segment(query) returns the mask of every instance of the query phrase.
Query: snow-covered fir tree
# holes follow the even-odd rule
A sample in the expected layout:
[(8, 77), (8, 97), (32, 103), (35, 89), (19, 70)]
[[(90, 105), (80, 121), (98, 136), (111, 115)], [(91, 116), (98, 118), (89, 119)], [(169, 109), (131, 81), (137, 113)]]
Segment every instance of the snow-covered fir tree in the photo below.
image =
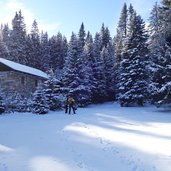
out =
[(162, 23), (162, 29), (165, 34), (165, 37), (168, 44), (169, 42), (169, 46), (171, 46), (171, 0), (163, 0), (161, 1), (160, 14), (160, 19), (162, 20), (160, 20)]
[(40, 69), (47, 72), (49, 70), (50, 66), (49, 62), (50, 60), (50, 47), (49, 40), (47, 32), (45, 33), (42, 32), (41, 35), (41, 44), (40, 42), (41, 50), (41, 64), (42, 64)]
[(63, 69), (64, 65), (64, 61), (67, 54), (67, 42), (65, 37), (59, 32), (56, 36), (52, 36), (49, 41), (50, 49), (50, 57), (49, 66), (54, 70), (58, 70), (58, 71)]
[(85, 39), (86, 33), (85, 32), (84, 23), (82, 23), (80, 27), (79, 33), (78, 34), (79, 40), (81, 45), (79, 45), (83, 48), (85, 44)]
[(8, 111), (11, 112), (17, 111), (18, 112), (30, 112), (30, 107), (28, 103), (29, 98), (26, 98), (22, 96), (22, 95), (17, 92), (13, 92), (13, 93), (9, 99), (8, 98), (9, 106)]
[[(4, 24), (6, 25), (2, 25), (1, 28), (2, 37), (3, 41), (6, 46), (8, 53), (9, 55), (9, 50), (10, 40), (11, 42), (10, 37), (10, 30), (8, 24)], [(9, 59), (10, 56), (6, 56), (8, 57), (6, 57), (4, 58)]]
[(102, 69), (103, 69), (104, 79), (103, 81), (105, 82), (104, 90), (105, 90), (106, 97), (103, 97), (107, 100), (114, 100), (115, 95), (114, 94), (114, 87), (115, 89), (114, 82), (114, 48), (112, 40), (108, 27), (105, 27), (103, 23), (102, 25), (100, 35), (101, 41), (98, 43), (102, 44), (99, 46), (101, 47), (100, 50), (101, 65)]
[(124, 3), (123, 8), (122, 8), (118, 24), (117, 28), (117, 32), (115, 38), (115, 50), (116, 64), (120, 65), (119, 64), (121, 60), (121, 54), (122, 52), (124, 39), (126, 38), (127, 32), (128, 12), (127, 5), (128, 4)]
[(84, 95), (81, 101), (82, 104), (87, 105), (91, 103), (92, 102), (93, 92), (94, 92), (96, 88), (95, 83), (96, 85), (95, 80), (93, 74), (93, 68), (92, 70), (93, 61), (93, 57), (94, 53), (93, 48), (93, 40), (92, 36), (88, 31), (85, 41), (84, 49), (83, 54), (84, 54), (83, 58), (83, 62), (82, 69), (83, 77), (82, 75), (84, 82)]
[(34, 94), (33, 93), (33, 98), (31, 104), (31, 110), (33, 113), (40, 114), (44, 114), (48, 113), (49, 109), (49, 105), (48, 105), (45, 93), (44, 88), (42, 84), (39, 84)]
[(73, 32), (68, 46), (68, 54), (65, 62), (65, 66), (64, 70), (65, 72), (63, 78), (64, 83), (65, 87), (67, 87), (69, 92), (72, 92), (73, 96), (75, 97), (77, 102), (80, 106), (84, 106), (90, 102), (91, 98), (90, 86), (89, 88), (87, 83), (89, 82), (88, 70), (89, 66), (88, 64), (86, 67), (87, 61), (86, 55), (84, 50), (85, 38), (85, 34), (82, 33), (86, 32), (82, 29), (84, 29), (84, 27), (82, 23), (79, 33), (77, 37)]
[(77, 69), (75, 65), (76, 65), (78, 53), (77, 50), (77, 38), (75, 33), (72, 33), (70, 41), (68, 47), (67, 57), (65, 59), (65, 66), (63, 72), (64, 70), (63, 77), (65, 86), (69, 88), (69, 86), (75, 79), (75, 75), (76, 71), (75, 70)]
[(127, 5), (125, 2), (122, 8), (118, 24), (116, 31), (116, 36), (114, 38), (114, 47), (115, 57), (114, 55), (115, 59), (114, 71), (115, 87), (115, 97), (118, 98), (118, 92), (119, 92), (118, 90), (119, 86), (118, 88), (119, 83), (118, 85), (119, 77), (119, 73), (121, 58), (122, 53), (125, 39), (126, 39), (127, 34), (128, 18), (128, 12)]
[(49, 73), (49, 77), (47, 81), (45, 81), (44, 85), (44, 89), (47, 102), (49, 106), (49, 109), (53, 111), (54, 111), (61, 108), (63, 105), (65, 98), (65, 92), (63, 90), (63, 85), (61, 81), (56, 78), (56, 76), (52, 70), (50, 70)]
[(141, 105), (142, 106), (146, 98), (147, 90), (147, 81), (146, 83), (147, 77), (146, 71), (145, 67), (146, 65), (145, 61), (147, 60), (146, 52), (147, 54), (147, 44), (146, 46), (147, 36), (145, 30), (145, 25), (141, 17), (134, 12), (132, 17), (131, 15), (130, 18), (127, 33), (127, 37), (124, 43), (124, 48), (122, 54), (120, 66), (120, 70), (119, 85), (118, 84), (119, 90), (119, 99), (121, 106), (137, 105)]
[(2, 30), (0, 30), (0, 57), (3, 58), (8, 58), (9, 54), (8, 48), (3, 40), (3, 37)]
[(108, 43), (107, 47), (103, 47), (102, 51), (101, 52), (101, 57), (104, 63), (104, 70), (103, 68), (104, 72), (105, 79), (107, 98), (109, 100), (114, 100), (115, 98), (115, 90), (114, 73), (114, 53), (113, 53), (114, 51), (112, 43), (110, 43), (112, 42)]
[(166, 105), (170, 105), (171, 103), (170, 96), (171, 98), (171, 92), (170, 94), (171, 86), (171, 69), (170, 65), (171, 59), (171, 49), (166, 43), (162, 48), (160, 52), (158, 52), (158, 55), (155, 60), (154, 57), (152, 61), (151, 62), (150, 68), (151, 74), (151, 79), (150, 90), (152, 103), (156, 104), (158, 106)]
[(3, 94), (1, 87), (0, 89), (0, 113), (1, 115), (4, 111), (5, 113), (5, 106)]
[(42, 65), (41, 58), (42, 60), (41, 53), (40, 37), (40, 35), (37, 21), (35, 20), (34, 19), (32, 26), (30, 35), (30, 39), (29, 39), (31, 42), (30, 53), (30, 57), (31, 61), (30, 62), (30, 66), (34, 67), (35, 68), (40, 69), (43, 64)]
[(78, 59), (77, 64), (78, 70), (77, 70), (80, 83), (75, 92), (75, 94), (77, 98), (78, 104), (81, 106), (85, 106), (91, 103), (91, 93), (92, 89), (91, 78), (91, 73), (90, 75), (91, 69), (91, 65), (89, 59), (90, 56), (89, 52), (91, 51), (90, 46), (91, 46), (92, 38), (90, 34), (88, 33), (87, 37), (84, 29), (84, 25), (82, 22), (78, 35), (78, 41), (77, 45), (78, 51)]
[[(161, 8), (157, 3), (156, 3), (151, 13), (150, 20), (150, 30), (151, 36), (149, 42), (150, 55), (151, 59), (150, 67), (149, 67), (151, 75), (150, 80), (151, 80), (150, 89), (152, 103), (156, 104), (157, 106), (166, 105), (170, 105), (171, 103), (170, 96), (171, 98), (170, 88), (171, 90), (171, 69), (170, 65), (171, 61), (171, 45), (170, 30), (168, 29), (170, 24), (169, 23), (170, 19), (168, 13), (170, 9), (169, 6), (171, 5), (171, 1), (162, 1), (163, 5)], [(165, 16), (165, 18), (162, 17)], [(165, 26), (167, 27), (162, 27)]]
[(61, 55), (62, 60), (61, 61), (60, 66), (56, 67), (59, 68), (59, 70), (62, 70), (64, 68), (65, 62), (65, 58), (67, 57), (68, 47), (68, 42), (66, 37), (64, 36), (63, 35), (62, 42), (62, 48), (61, 52), (62, 50)]
[(91, 103), (91, 92), (92, 88), (91, 81), (91, 74), (88, 72), (91, 72), (91, 68), (88, 61), (87, 62), (86, 56), (84, 56), (81, 62), (78, 67), (78, 74), (76, 78), (79, 82), (75, 88), (75, 89), (72, 90), (72, 92), (74, 95), (76, 99), (79, 106), (83, 106), (82, 107), (87, 105)]
[(164, 34), (162, 30), (162, 22), (160, 18), (160, 8), (158, 4), (156, 3), (153, 8), (149, 19), (150, 22), (149, 27), (149, 34), (151, 35), (149, 39), (149, 47), (148, 45), (150, 56), (150, 62), (149, 67), (150, 79), (151, 83), (149, 85), (149, 92), (151, 95), (151, 97), (150, 98), (152, 103), (157, 103), (159, 99), (158, 98), (158, 94), (159, 90), (164, 82), (163, 77), (165, 73), (163, 73), (163, 70), (165, 66), (163, 66), (163, 64), (166, 48), (167, 50), (167, 45), (166, 40)]
[(84, 26), (82, 22), (78, 36), (78, 49), (79, 47), (78, 54), (78, 76), (80, 80), (81, 85), (77, 88), (76, 94), (78, 102), (80, 106), (84, 106), (90, 103), (91, 102), (92, 90), (92, 74), (91, 65), (92, 47), (92, 36), (88, 32), (86, 39), (85, 37), (86, 33), (85, 35)]
[(26, 44), (26, 26), (24, 20), (24, 18), (22, 14), (21, 9), (18, 13), (17, 11), (14, 18), (12, 21), (12, 30), (10, 32), (10, 41), (9, 46), (10, 56), (11, 60), (24, 64), (26, 63), (26, 57), (27, 57), (25, 52)]
[(106, 86), (104, 70), (104, 65), (103, 61), (101, 57), (101, 37), (99, 33), (96, 33), (93, 44), (93, 55), (92, 62), (93, 60), (92, 68), (93, 72), (94, 84), (95, 89), (93, 91), (92, 101), (95, 103), (104, 102), (106, 99), (107, 95), (106, 90)]
[(101, 49), (102, 51), (103, 47), (107, 47), (108, 44), (111, 38), (110, 37), (110, 33), (108, 27), (105, 27), (104, 23), (103, 22), (100, 33), (101, 40), (100, 44), (101, 42)]

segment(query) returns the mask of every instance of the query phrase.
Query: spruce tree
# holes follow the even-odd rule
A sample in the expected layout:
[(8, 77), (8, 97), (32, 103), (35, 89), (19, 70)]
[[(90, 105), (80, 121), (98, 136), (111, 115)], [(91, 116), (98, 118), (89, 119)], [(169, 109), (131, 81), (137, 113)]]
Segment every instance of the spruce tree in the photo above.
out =
[(67, 57), (65, 59), (65, 66), (63, 70), (64, 71), (63, 74), (63, 81), (65, 86), (68, 90), (69, 91), (74, 91), (74, 90), (78, 85), (80, 80), (78, 74), (78, 48), (77, 44), (78, 46), (78, 41), (77, 37), (75, 33), (72, 33), (71, 38), (69, 42), (68, 47)]
[(0, 89), (0, 113), (1, 115), (4, 111), (5, 113), (5, 105), (3, 96), (2, 89)]
[(90, 90), (88, 86), (86, 85), (85, 85), (87, 80), (88, 80), (86, 71), (87, 73), (86, 59), (83, 44), (83, 37), (77, 37), (76, 34), (72, 33), (70, 41), (68, 47), (68, 53), (66, 58), (65, 59), (65, 64), (63, 80), (65, 87), (69, 89), (67, 90), (75, 97), (78, 104), (78, 105), (83, 106), (89, 103), (90, 98), (89, 95), (90, 94), (89, 90)]
[(10, 53), (9, 49), (10, 41), (10, 32), (9, 28), (7, 24), (3, 25), (1, 25), (1, 29), (0, 32), (1, 30), (0, 43), (0, 50), (1, 48), (0, 53), (0, 55), (1, 57), (6, 59), (10, 59)]
[(41, 35), (41, 44), (40, 42), (41, 50), (41, 62), (40, 60), (41, 64), (41, 68), (40, 69), (47, 72), (49, 70), (50, 66), (50, 61), (49, 63), (50, 59), (50, 46), (48, 37), (48, 33), (47, 32), (45, 33), (42, 32)]
[(25, 53), (27, 54), (26, 61), (25, 65), (28, 66), (32, 67), (35, 65), (33, 63), (34, 61), (32, 57), (33, 57), (33, 52), (32, 45), (33, 47), (32, 43), (31, 36), (29, 33), (26, 37), (26, 46)]
[(105, 27), (104, 23), (103, 22), (100, 33), (101, 41), (101, 49), (102, 51), (103, 47), (107, 47), (108, 44), (110, 40), (110, 33), (108, 27)]
[[(87, 38), (84, 37), (86, 36), (84, 28), (84, 24), (82, 22), (78, 35), (77, 47), (78, 57), (77, 64), (78, 70), (77, 70), (79, 82), (79, 85), (75, 91), (76, 97), (77, 95), (77, 100), (80, 106), (84, 106), (88, 105), (91, 101), (91, 77), (89, 72), (91, 72), (91, 65), (89, 59), (90, 56), (88, 55), (90, 48), (89, 50), (89, 45), (90, 45), (92, 40), (91, 38), (91, 34), (87, 35)], [(86, 43), (85, 40), (85, 38), (86, 39)]]
[(93, 57), (92, 62), (93, 60), (92, 68), (93, 72), (94, 84), (95, 89), (93, 91), (92, 101), (95, 103), (103, 102), (105, 101), (107, 96), (106, 87), (105, 77), (104, 70), (104, 65), (103, 61), (101, 57), (101, 37), (99, 33), (96, 33), (93, 44)]
[(150, 32), (152, 36), (151, 36), (149, 41), (150, 59), (150, 65), (149, 69), (150, 75), (150, 79), (151, 83), (149, 87), (150, 92), (151, 96), (151, 101), (158, 106), (166, 105), (170, 105), (171, 103), (170, 97), (171, 95), (170, 91), (171, 85), (170, 87), (171, 75), (170, 77), (171, 71), (170, 67), (171, 57), (171, 47), (169, 35), (169, 31), (167, 27), (166, 28), (162, 27), (164, 22), (166, 26), (169, 19), (163, 20), (162, 16), (168, 17), (167, 12), (168, 14), (168, 7), (170, 3), (167, 4), (166, 1), (163, 1), (163, 5), (161, 9), (156, 2), (156, 4), (155, 5), (152, 10), (150, 18)]
[(84, 47), (85, 43), (85, 37), (86, 35), (84, 27), (84, 23), (82, 23), (80, 27), (80, 29), (78, 35), (79, 40), (82, 48)]
[(2, 37), (4, 42), (7, 46), (8, 47), (10, 43), (10, 30), (8, 24), (6, 24), (1, 27), (2, 33)]
[(61, 69), (63, 69), (65, 64), (65, 59), (67, 56), (68, 48), (68, 44), (67, 39), (64, 35), (63, 37), (62, 46), (62, 63), (61, 63), (62, 65)]
[(4, 58), (8, 59), (9, 53), (8, 49), (4, 41), (3, 42), (3, 38), (1, 34), (0, 35), (0, 57), (2, 58)]
[(17, 11), (14, 18), (12, 21), (12, 29), (10, 33), (10, 39), (9, 48), (11, 60), (24, 64), (26, 63), (26, 55), (25, 51), (26, 45), (26, 26), (24, 21), (24, 17), (22, 15), (21, 9), (18, 13)]
[(66, 48), (67, 44), (66, 39), (64, 38), (60, 32), (55, 36), (52, 36), (52, 39), (51, 37), (49, 41), (50, 43), (50, 64), (49, 62), (50, 67), (54, 70), (57, 70), (58, 72), (63, 69), (64, 65), (64, 61), (66, 56), (67, 50), (67, 46)]
[(79, 105), (80, 106), (85, 106), (89, 104), (90, 104), (91, 100), (92, 83), (91, 80), (91, 67), (88, 60), (87, 61), (86, 54), (83, 54), (85, 55), (81, 57), (84, 58), (80, 63), (79, 61), (78, 70), (78, 79), (77, 77), (78, 81), (79, 81), (77, 86), (73, 92), (74, 93), (76, 98)]
[[(79, 77), (81, 80), (81, 84), (80, 88), (82, 96), (79, 97), (80, 104), (82, 104), (82, 106), (90, 103), (91, 99), (92, 80), (92, 72), (91, 68), (92, 62), (91, 64), (92, 50), (92, 35), (88, 32), (86, 39), (84, 34), (81, 34), (82, 36), (81, 35), (78, 39), (78, 48), (79, 48), (78, 52), (79, 64), (78, 62), (79, 67), (78, 71), (79, 73)], [(81, 26), (80, 30), (82, 30), (82, 32), (82, 33), (86, 32), (81, 29), (82, 28), (84, 28)], [(80, 34), (80, 32), (79, 30), (79, 36)], [(84, 38), (83, 38), (83, 35), (84, 35)], [(84, 44), (83, 41), (83, 40), (84, 40)]]
[(161, 88), (164, 81), (162, 78), (164, 73), (163, 72), (164, 67), (163, 64), (165, 53), (167, 45), (166, 40), (164, 34), (162, 30), (162, 22), (160, 18), (160, 9), (158, 4), (156, 3), (153, 8), (150, 15), (149, 22), (150, 20), (149, 29), (149, 33), (151, 36), (150, 35), (148, 46), (150, 55), (149, 71), (150, 75), (150, 79), (151, 83), (149, 85), (149, 94), (151, 94), (150, 98), (152, 103), (156, 103), (157, 105), (158, 99), (158, 93), (160, 88)]
[(148, 59), (146, 55), (147, 51), (146, 40), (147, 42), (147, 36), (145, 30), (145, 25), (141, 17), (134, 12), (132, 17), (131, 15), (128, 28), (128, 35), (124, 45), (124, 47), (122, 55), (122, 60), (121, 62), (119, 83), (118, 88), (119, 86), (119, 98), (121, 106), (139, 105), (142, 106), (146, 98), (147, 90), (147, 76), (145, 67), (146, 65), (145, 61)]
[(115, 37), (115, 53), (116, 59), (116, 63), (118, 66), (121, 60), (121, 56), (123, 45), (124, 39), (126, 38), (127, 32), (127, 28), (128, 16), (128, 12), (127, 5), (128, 4), (124, 3), (120, 16), (119, 22), (117, 28), (117, 33)]
[(121, 59), (122, 61), (121, 57), (123, 50), (124, 42), (126, 38), (127, 34), (128, 20), (128, 12), (127, 5), (128, 4), (124, 3), (123, 8), (122, 8), (118, 24), (116, 31), (116, 36), (114, 38), (114, 46), (115, 56), (114, 54), (115, 60), (115, 64), (114, 69), (115, 69), (114, 73), (115, 85), (115, 89), (116, 93), (115, 94), (116, 98), (118, 98), (118, 91), (119, 93), (118, 89), (119, 74)]
[(49, 77), (47, 81), (45, 81), (44, 85), (44, 89), (47, 102), (49, 106), (49, 109), (53, 111), (54, 111), (61, 108), (63, 104), (64, 100), (64, 95), (62, 89), (62, 82), (59, 81), (56, 77), (53, 71), (51, 69), (49, 72)]
[(162, 0), (162, 6), (160, 8), (160, 16), (162, 23), (162, 29), (165, 34), (165, 37), (168, 44), (169, 42), (169, 46), (171, 46), (171, 0)]
[(106, 86), (107, 100), (114, 100), (115, 96), (115, 90), (114, 73), (114, 52), (113, 54), (114, 50), (113, 47), (111, 43), (110, 42), (106, 48), (105, 47), (103, 48), (101, 53), (101, 57), (104, 63), (104, 70), (105, 82)]
[(42, 64), (41, 61), (41, 51), (40, 36), (38, 25), (37, 21), (35, 20), (34, 19), (32, 26), (30, 36), (31, 43), (31, 47), (29, 48), (31, 48), (30, 55), (31, 60), (30, 63), (31, 61), (31, 66), (35, 68), (40, 69)]
[(93, 92), (95, 91), (96, 87), (95, 79), (93, 73), (93, 68), (92, 70), (93, 64), (94, 53), (93, 48), (93, 40), (92, 36), (89, 31), (87, 34), (87, 36), (85, 41), (84, 50), (84, 57), (83, 62), (82, 69), (84, 76), (83, 74), (84, 85), (83, 83), (84, 87), (84, 102), (81, 102), (85, 105), (90, 104), (92, 102)]
[(47, 101), (44, 90), (43, 85), (39, 85), (36, 90), (34, 94), (33, 93), (33, 98), (31, 106), (32, 106), (32, 109), (31, 109), (33, 113), (40, 114), (44, 114), (48, 113), (49, 109), (49, 107), (47, 103)]

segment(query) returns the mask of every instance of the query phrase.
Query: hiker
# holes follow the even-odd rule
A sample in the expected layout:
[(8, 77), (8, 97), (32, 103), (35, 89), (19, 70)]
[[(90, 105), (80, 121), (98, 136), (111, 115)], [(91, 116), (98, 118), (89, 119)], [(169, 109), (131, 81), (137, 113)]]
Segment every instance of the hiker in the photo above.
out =
[(70, 96), (69, 95), (65, 103), (65, 113), (69, 112), (70, 115), (71, 113), (71, 109), (73, 112), (73, 114), (77, 114), (75, 113), (76, 107), (76, 103), (74, 98)]
[(69, 97), (67, 95), (67, 98), (64, 104), (65, 109), (65, 113), (68, 113), (68, 109), (69, 105), (68, 101)]

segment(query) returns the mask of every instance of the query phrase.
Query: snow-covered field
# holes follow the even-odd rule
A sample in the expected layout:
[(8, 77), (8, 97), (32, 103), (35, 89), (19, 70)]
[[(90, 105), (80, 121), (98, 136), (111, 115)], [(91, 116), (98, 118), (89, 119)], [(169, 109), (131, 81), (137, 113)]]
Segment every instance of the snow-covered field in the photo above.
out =
[(102, 105), (93, 105), (86, 108), (79, 108), (76, 115), (68, 115), (63, 112), (64, 111), (52, 112), (46, 115), (39, 115), (28, 113), (19, 113), (0, 115), (0, 171), (171, 171), (171, 112), (167, 111), (163, 111), (152, 106), (141, 108), (142, 107), (126, 108), (120, 108), (118, 104), (107, 103)]

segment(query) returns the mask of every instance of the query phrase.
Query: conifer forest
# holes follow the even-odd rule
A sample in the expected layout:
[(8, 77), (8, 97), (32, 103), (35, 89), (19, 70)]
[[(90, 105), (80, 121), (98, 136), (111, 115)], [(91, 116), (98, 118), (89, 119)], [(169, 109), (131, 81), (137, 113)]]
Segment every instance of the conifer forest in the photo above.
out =
[(133, 106), (142, 106), (146, 103), (154, 104), (158, 107), (171, 104), (171, 0), (162, 0), (162, 3), (155, 3), (151, 11), (147, 24), (134, 8), (133, 4), (124, 4), (120, 14), (118, 25), (116, 29), (116, 35), (111, 37), (109, 28), (103, 23), (95, 35), (92, 35), (90, 31), (86, 32), (84, 22), (80, 24), (80, 28), (77, 33), (72, 32), (71, 36), (69, 40), (60, 32), (50, 37), (47, 32), (39, 31), (38, 22), (34, 19), (30, 33), (26, 29), (26, 25), (21, 10), (16, 12), (12, 21), (11, 29), (8, 24), (2, 24), (0, 30), (0, 58), (4, 58), (24, 65), (39, 69), (47, 73), (49, 77), (43, 84), (38, 86), (34, 94), (30, 97), (26, 99), (15, 93), (15, 97), (3, 97), (3, 89), (0, 88), (0, 110), (4, 111), (3, 106), (10, 101), (15, 106), (15, 110), (20, 111), (27, 111), (29, 107), (33, 111), (39, 113), (36, 109), (43, 107), (45, 114), (50, 110), (56, 110), (62, 108), (64, 102), (67, 94), (72, 94), (81, 108), (90, 104), (107, 102), (108, 101), (118, 101), (122, 107)]

